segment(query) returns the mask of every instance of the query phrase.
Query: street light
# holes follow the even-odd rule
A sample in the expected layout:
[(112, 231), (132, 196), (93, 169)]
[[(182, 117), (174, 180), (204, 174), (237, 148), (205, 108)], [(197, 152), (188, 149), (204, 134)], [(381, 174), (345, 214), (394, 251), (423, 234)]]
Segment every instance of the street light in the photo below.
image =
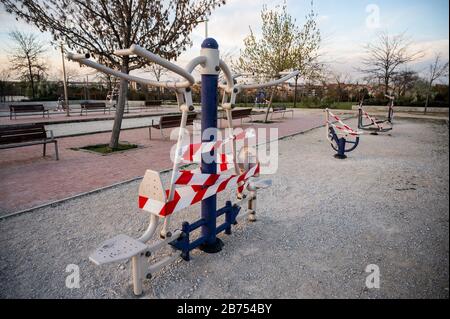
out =
[(208, 19), (204, 19), (204, 20), (197, 21), (200, 23), (204, 22), (205, 24), (205, 38), (208, 38), (208, 24), (209, 20)]
[(64, 52), (64, 47), (62, 42), (60, 45), (62, 59), (63, 75), (64, 93), (64, 98), (66, 109), (66, 114), (69, 118), (70, 116), (70, 112), (68, 100), (67, 78), (66, 73), (65, 65)]

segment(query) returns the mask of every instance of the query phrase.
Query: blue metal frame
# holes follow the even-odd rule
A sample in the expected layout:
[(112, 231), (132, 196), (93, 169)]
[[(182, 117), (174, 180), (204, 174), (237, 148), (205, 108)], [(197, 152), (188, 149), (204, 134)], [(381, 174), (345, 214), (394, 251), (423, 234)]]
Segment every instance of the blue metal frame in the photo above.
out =
[[(332, 141), (334, 141), (336, 144), (331, 143), (332, 148), (336, 151), (335, 157), (339, 159), (344, 159), (348, 157), (344, 154), (350, 152), (351, 152), (356, 149), (359, 144), (360, 139), (358, 135), (354, 141), (348, 140), (344, 137), (339, 138), (339, 137), (336, 133), (335, 129), (331, 126), (329, 126), (329, 135)], [(352, 146), (350, 148), (346, 148), (347, 144), (351, 144)]]
[[(242, 208), (228, 201), (225, 206), (217, 211), (217, 196), (213, 196), (202, 201), (201, 206), (201, 219), (191, 224), (187, 222), (182, 223), (182, 229), (183, 235), (177, 240), (171, 243), (172, 246), (182, 252), (181, 256), (185, 261), (190, 261), (190, 252), (194, 249), (198, 248), (207, 253), (216, 253), (222, 250), (223, 242), (216, 236), (224, 231), (226, 235), (231, 235), (231, 227), (237, 223), (236, 218)], [(203, 133), (208, 129), (217, 130), (217, 115), (218, 97), (217, 93), (218, 87), (218, 73), (214, 74), (202, 74), (201, 102), (202, 104), (202, 120), (201, 124), (202, 138), (202, 143), (214, 141), (218, 135), (206, 136)], [(201, 168), (203, 173), (208, 174), (217, 174), (217, 161), (206, 162), (202, 153), (202, 159)], [(207, 49), (218, 49), (218, 44), (213, 38), (208, 38), (203, 41), (202, 48)], [(191, 233), (200, 228), (201, 230), (201, 236), (191, 242)], [(225, 222), (217, 227), (217, 218), (225, 214)], [(215, 149), (207, 158), (215, 157)]]
[[(190, 261), (190, 251), (197, 248), (202, 248), (206, 244), (209, 237), (203, 235), (192, 241), (190, 234), (200, 228), (207, 227), (208, 224), (206, 219), (202, 218), (201, 219), (191, 224), (185, 221), (182, 225), (182, 229), (183, 235), (176, 241), (171, 243), (172, 246), (182, 252), (181, 256), (186, 261)], [(219, 216), (225, 215), (225, 222), (217, 227), (214, 223), (214, 237), (223, 232), (228, 235), (231, 235), (231, 227), (237, 224), (236, 219), (242, 207), (235, 205), (228, 201), (225, 206), (212, 214), (215, 221)]]

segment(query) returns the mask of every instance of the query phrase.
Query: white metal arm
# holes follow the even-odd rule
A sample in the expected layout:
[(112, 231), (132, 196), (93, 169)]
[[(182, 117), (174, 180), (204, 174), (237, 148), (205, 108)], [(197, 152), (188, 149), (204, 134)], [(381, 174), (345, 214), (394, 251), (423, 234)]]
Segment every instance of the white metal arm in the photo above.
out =
[(221, 86), (227, 93), (231, 93), (233, 91), (234, 85), (234, 78), (227, 64), (222, 60), (219, 61), (219, 66), (224, 73), (225, 78), (226, 82), (227, 82), (225, 86)]
[(67, 56), (69, 59), (80, 63), (104, 73), (108, 74), (112, 76), (124, 79), (128, 81), (139, 83), (144, 85), (155, 86), (153, 87), (171, 88), (180, 87), (175, 85), (175, 81), (173, 85), (168, 82), (160, 82), (146, 79), (124, 73), (110, 68), (91, 60), (85, 57), (89, 55), (83, 55), (68, 53)]
[(183, 77), (187, 81), (181, 82), (166, 82), (169, 88), (172, 84), (174, 88), (185, 88), (194, 85), (195, 81), (194, 77), (189, 72), (182, 68), (176, 65), (161, 57), (154, 54), (138, 45), (134, 44), (129, 49), (117, 50), (114, 53), (121, 56), (130, 55), (137, 55), (144, 58), (165, 68)]
[(185, 79), (185, 81), (176, 82), (172, 81), (154, 81), (131, 75), (112, 69), (91, 60), (89, 60), (89, 54), (79, 54), (67, 53), (68, 58), (107, 74), (133, 82), (136, 82), (145, 85), (164, 88), (175, 89), (180, 89), (187, 88), (195, 84), (195, 80), (191, 73), (199, 64), (205, 63), (206, 59), (205, 57), (198, 57), (193, 60), (187, 65), (186, 70), (150, 52), (137, 45), (133, 45), (130, 49), (119, 50), (115, 51), (115, 54), (120, 55), (137, 55), (143, 57), (168, 69), (179, 75)]
[(267, 83), (255, 84), (244, 85), (240, 85), (237, 87), (241, 90), (248, 89), (256, 89), (269, 87), (278, 85), (285, 82), (290, 79), (300, 74), (300, 71), (295, 71), (277, 80), (272, 81)]

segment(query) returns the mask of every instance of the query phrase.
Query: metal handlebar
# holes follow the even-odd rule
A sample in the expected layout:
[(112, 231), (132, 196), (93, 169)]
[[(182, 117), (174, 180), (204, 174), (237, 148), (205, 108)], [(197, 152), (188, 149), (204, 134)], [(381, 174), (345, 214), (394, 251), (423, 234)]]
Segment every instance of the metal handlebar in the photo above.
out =
[(256, 84), (242, 85), (238, 85), (239, 89), (255, 89), (264, 88), (268, 87), (275, 86), (284, 82), (300, 74), (300, 71), (295, 71), (277, 80), (272, 81), (267, 83)]
[[(67, 53), (68, 59), (73, 60), (107, 74), (130, 81), (139, 83), (145, 85), (164, 88), (175, 89), (185, 89), (195, 84), (195, 80), (191, 73), (196, 66), (206, 64), (206, 56), (200, 56), (192, 60), (184, 69), (159, 56), (154, 54), (138, 45), (134, 44), (128, 49), (115, 50), (114, 54), (121, 56), (136, 55), (149, 60), (183, 77), (185, 81), (155, 81), (131, 75), (112, 69), (93, 61), (89, 60), (90, 54), (81, 54)], [(221, 59), (218, 65), (223, 72), (227, 83), (219, 86), (227, 93), (231, 93), (235, 96), (239, 92), (246, 89), (256, 89), (269, 87), (278, 85), (300, 74), (300, 71), (295, 71), (277, 80), (266, 83), (243, 85), (234, 85), (234, 78), (228, 65)]]
[(178, 66), (159, 56), (154, 54), (138, 45), (134, 44), (128, 49), (121, 50), (117, 50), (113, 53), (120, 56), (131, 55), (137, 55), (143, 58), (145, 58), (179, 75), (185, 79), (188, 83), (185, 82), (179, 83), (180, 87), (188, 87), (194, 85), (195, 81), (194, 77), (188, 72), (184, 69)]

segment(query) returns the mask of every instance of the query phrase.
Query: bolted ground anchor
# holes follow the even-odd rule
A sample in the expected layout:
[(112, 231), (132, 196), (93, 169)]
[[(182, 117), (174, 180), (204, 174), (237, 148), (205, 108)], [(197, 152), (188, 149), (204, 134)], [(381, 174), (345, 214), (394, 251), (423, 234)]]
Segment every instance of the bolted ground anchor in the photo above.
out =
[(337, 159), (345, 159), (348, 157), (346, 155), (336, 154), (333, 156)]
[(217, 238), (216, 239), (215, 243), (211, 244), (203, 244), (199, 246), (199, 249), (204, 252), (209, 254), (213, 254), (217, 253), (221, 251), (224, 245), (223, 241), (221, 239)]

